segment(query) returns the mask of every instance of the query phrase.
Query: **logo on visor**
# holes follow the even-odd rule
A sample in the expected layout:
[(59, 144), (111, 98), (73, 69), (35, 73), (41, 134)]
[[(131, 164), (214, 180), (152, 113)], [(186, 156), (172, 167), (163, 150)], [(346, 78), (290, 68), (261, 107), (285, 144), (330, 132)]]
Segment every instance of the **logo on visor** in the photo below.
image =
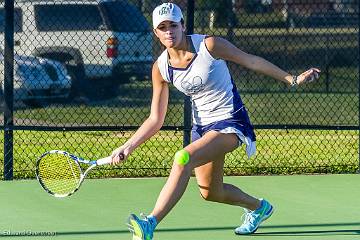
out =
[(170, 14), (171, 9), (170, 8), (169, 6), (164, 7), (166, 6), (162, 7), (159, 11), (159, 15), (163, 15)]

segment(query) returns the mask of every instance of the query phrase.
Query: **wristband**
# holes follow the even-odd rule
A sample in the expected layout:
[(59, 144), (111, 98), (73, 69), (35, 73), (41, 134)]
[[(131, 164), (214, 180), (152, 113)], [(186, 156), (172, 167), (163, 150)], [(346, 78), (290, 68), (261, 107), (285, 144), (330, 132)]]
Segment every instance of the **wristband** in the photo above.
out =
[(298, 85), (297, 78), (298, 76), (297, 75), (293, 75), (292, 77), (292, 81), (290, 85), (292, 87), (294, 87)]

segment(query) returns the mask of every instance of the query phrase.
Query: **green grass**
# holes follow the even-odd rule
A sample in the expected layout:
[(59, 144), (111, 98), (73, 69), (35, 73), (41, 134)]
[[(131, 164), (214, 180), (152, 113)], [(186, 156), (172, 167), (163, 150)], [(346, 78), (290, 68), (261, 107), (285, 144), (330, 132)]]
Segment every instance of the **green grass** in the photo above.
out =
[(260, 94), (244, 95), (244, 101), (247, 105), (254, 124), (276, 124), (281, 125), (285, 124), (306, 125), (322, 125), (326, 126), (331, 125), (341, 125), (358, 126), (358, 111), (359, 107), (358, 96), (357, 94), (322, 94), (300, 93), (295, 93), (293, 94)]
[[(251, 159), (247, 159), (243, 146), (227, 156), (225, 166), (225, 175), (273, 174), (316, 173), (355, 173), (359, 168), (359, 131), (331, 131), (309, 130), (257, 130), (257, 155)], [(14, 174), (16, 178), (30, 178), (34, 177), (35, 164), (36, 160), (43, 152), (53, 149), (61, 149), (86, 158), (95, 159), (109, 155), (111, 151), (125, 142), (132, 132), (54, 132), (32, 131), (15, 131), (14, 138)], [(126, 162), (120, 166), (106, 166), (92, 172), (91, 177), (130, 177), (153, 176), (166, 176), (172, 163), (173, 154), (182, 147), (182, 132), (162, 131), (136, 150)], [(0, 168), (3, 168), (3, 156), (0, 158)]]
[[(299, 93), (321, 93), (325, 95), (327, 94), (340, 93), (346, 94), (347, 93), (352, 94), (358, 92), (359, 87), (358, 76), (358, 67), (337, 67), (337, 68), (321, 69), (322, 73), (317, 81), (310, 84), (304, 85), (293, 90)], [(289, 91), (289, 87), (285, 84), (271, 78), (248, 71), (234, 64), (228, 64), (231, 68), (236, 85), (241, 92), (269, 93), (274, 93), (274, 97), (278, 96), (273, 92), (280, 92), (284, 94), (293, 94)], [(308, 66), (305, 66), (301, 69), (288, 69), (287, 71), (294, 73), (300, 73), (306, 70)], [(286, 62), (287, 58), (282, 59)]]
[[(359, 107), (358, 94), (331, 94), (301, 93), (295, 92), (293, 93), (278, 93), (242, 94), (242, 98), (250, 113), (253, 124), (283, 124), (290, 125), (294, 124), (309, 125), (333, 125), (358, 126), (358, 111)], [(18, 109), (14, 114), (17, 123), (20, 124), (29, 122), (34, 125), (67, 126), (85, 126), (90, 125), (113, 126), (136, 126), (140, 124), (145, 120), (149, 113), (149, 105), (136, 107), (123, 104), (124, 98), (120, 98), (112, 100), (113, 106), (101, 105), (79, 106), (50, 106), (46, 108), (26, 109)], [(170, 104), (165, 125), (176, 126), (182, 126), (183, 118), (183, 102), (177, 101)]]

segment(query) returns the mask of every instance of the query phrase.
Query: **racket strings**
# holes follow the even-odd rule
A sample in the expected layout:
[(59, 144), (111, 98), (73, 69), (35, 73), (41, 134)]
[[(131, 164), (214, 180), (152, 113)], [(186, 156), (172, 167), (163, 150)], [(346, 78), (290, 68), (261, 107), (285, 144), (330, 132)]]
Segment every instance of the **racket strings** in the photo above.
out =
[(79, 184), (81, 177), (81, 170), (78, 164), (68, 156), (61, 154), (48, 154), (41, 159), (38, 170), (39, 172), (39, 177), (45, 188), (49, 191), (55, 194), (60, 195), (66, 195), (71, 193), (76, 190)]

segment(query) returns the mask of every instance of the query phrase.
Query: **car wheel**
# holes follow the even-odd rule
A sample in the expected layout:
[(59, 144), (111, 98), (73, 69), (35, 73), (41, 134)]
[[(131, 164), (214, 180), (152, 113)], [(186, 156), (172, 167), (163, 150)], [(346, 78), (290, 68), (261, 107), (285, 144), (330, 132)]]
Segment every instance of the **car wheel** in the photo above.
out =
[(123, 74), (119, 74), (120, 83), (123, 84), (129, 83), (132, 77), (132, 74), (128, 73), (121, 73)]
[(108, 78), (103, 78), (93, 79), (89, 80), (89, 84), (92, 88), (89, 88), (87, 92), (90, 99), (93, 100), (100, 100), (109, 99), (114, 97), (117, 96), (118, 92), (118, 86), (119, 84), (114, 83), (110, 77)]

